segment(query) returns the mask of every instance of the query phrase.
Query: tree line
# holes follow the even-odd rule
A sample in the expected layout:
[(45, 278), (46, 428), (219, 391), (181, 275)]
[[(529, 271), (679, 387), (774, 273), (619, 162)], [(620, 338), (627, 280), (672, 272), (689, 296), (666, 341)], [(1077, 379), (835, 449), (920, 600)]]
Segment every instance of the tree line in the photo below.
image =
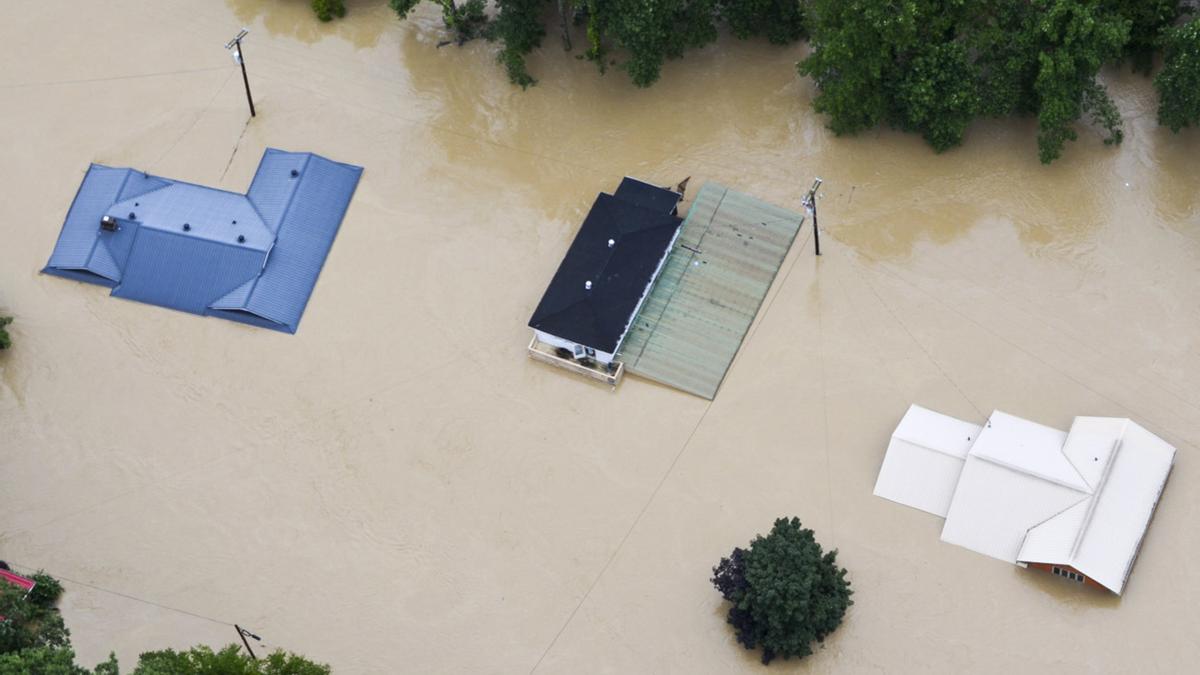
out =
[[(64, 590), (58, 580), (42, 571), (28, 577), (36, 584), (28, 592), (0, 579), (0, 675), (120, 675), (119, 664), (114, 654), (91, 670), (77, 665), (68, 630), (56, 606)], [(130, 675), (330, 675), (330, 667), (284, 651), (275, 651), (258, 661), (234, 645), (230, 645), (216, 652), (206, 646), (197, 646), (185, 651), (169, 649), (142, 653)], [(0, 560), (0, 570), (9, 568)]]
[[(1030, 116), (1037, 118), (1039, 158), (1047, 164), (1060, 156), (1066, 142), (1075, 140), (1080, 120), (1103, 130), (1105, 144), (1122, 141), (1123, 120), (1097, 73), (1107, 64), (1123, 64), (1149, 76), (1157, 58), (1164, 64), (1153, 81), (1160, 97), (1159, 123), (1175, 131), (1200, 124), (1200, 23), (1191, 0), (791, 0), (492, 0), (442, 0), (424, 0), (438, 5), (454, 42), (483, 38), (499, 43), (498, 59), (512, 82), (526, 88), (536, 82), (525, 61), (550, 33), (559, 33), (569, 49), (573, 25), (587, 36), (581, 55), (603, 72), (614, 67), (626, 73), (637, 87), (648, 87), (659, 79), (664, 62), (714, 42), (723, 28), (739, 38), (761, 37), (783, 46), (807, 38), (813, 50), (797, 67), (818, 86), (813, 108), (828, 116), (830, 128), (837, 134), (853, 134), (885, 125), (921, 135), (938, 153), (960, 144), (970, 123), (979, 118)], [(344, 0), (312, 0), (317, 16), (328, 21), (345, 13)], [(422, 0), (388, 0), (400, 19), (406, 17)]]

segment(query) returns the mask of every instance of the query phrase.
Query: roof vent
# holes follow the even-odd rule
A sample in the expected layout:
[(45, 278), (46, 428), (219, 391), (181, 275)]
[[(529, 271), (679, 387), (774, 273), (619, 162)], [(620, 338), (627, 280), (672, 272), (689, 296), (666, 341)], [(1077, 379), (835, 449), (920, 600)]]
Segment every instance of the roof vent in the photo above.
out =
[(588, 280), (589, 281), (585, 281), (585, 289), (587, 290), (591, 290), (592, 288), (592, 281)]
[(131, 211), (128, 216), (129, 220), (136, 220), (136, 213)]
[(235, 219), (231, 221), (233, 225), (237, 225), (237, 220)]
[(105, 231), (114, 232), (118, 230), (118, 225), (116, 220), (110, 216), (106, 215), (101, 218), (100, 225), (100, 229)]
[(611, 248), (615, 245), (615, 240), (610, 238), (608, 241), (608, 247)]
[(189, 223), (184, 223), (182, 227), (183, 231), (190, 231), (191, 227)]
[(238, 243), (244, 243), (245, 241), (245, 236), (240, 234), (237, 238)]
[(298, 170), (294, 169), (293, 168), (290, 172), (291, 177), (297, 177), (299, 174)]

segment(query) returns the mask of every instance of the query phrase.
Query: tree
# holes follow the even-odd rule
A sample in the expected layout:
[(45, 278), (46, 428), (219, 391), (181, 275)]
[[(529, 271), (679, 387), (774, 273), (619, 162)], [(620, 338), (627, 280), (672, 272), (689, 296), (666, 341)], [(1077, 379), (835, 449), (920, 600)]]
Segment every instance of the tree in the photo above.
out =
[(546, 33), (541, 14), (546, 0), (501, 0), (498, 4), (499, 12), (491, 31), (491, 38), (502, 41), (503, 47), (498, 57), (499, 62), (504, 65), (510, 81), (525, 88), (535, 83), (535, 79), (527, 71), (525, 58), (532, 50), (540, 46), (542, 39)]
[[(481, 36), (501, 43), (500, 62), (505, 68), (511, 81), (524, 87), (535, 81), (526, 68), (525, 58), (533, 50), (540, 47), (548, 19), (565, 22), (565, 13), (577, 13), (586, 23), (588, 47), (584, 55), (604, 72), (610, 64), (611, 54), (618, 53), (624, 58), (617, 65), (627, 72), (635, 85), (645, 88), (658, 80), (665, 60), (681, 57), (686, 50), (704, 46), (717, 39), (719, 22), (725, 21), (740, 39), (764, 34), (772, 43), (784, 44), (797, 40), (806, 34), (801, 0), (624, 0), (580, 0), (554, 3), (560, 8), (557, 14), (546, 12), (548, 0), (495, 0), (496, 18), (489, 21), (483, 0), (428, 0), (441, 6), (445, 25), (460, 43)], [(403, 20), (421, 0), (390, 0), (390, 5)]]
[[(12, 584), (0, 582), (0, 658), (0, 675), (119, 675), (119, 665), (114, 655), (91, 671), (76, 665), (68, 631), (56, 606), (63, 592), (62, 583), (40, 571), (29, 577), (37, 583), (29, 592)], [(278, 650), (257, 661), (234, 644), (215, 652), (206, 646), (198, 646), (184, 652), (170, 650), (142, 653), (132, 675), (330, 675), (330, 668), (296, 655)]]
[(1158, 112), (1158, 122), (1176, 132), (1188, 126), (1200, 126), (1200, 17), (1169, 31), (1165, 38), (1164, 67), (1155, 79), (1154, 84), (1160, 95), (1160, 106)]
[(335, 17), (340, 18), (345, 16), (346, 10), (344, 0), (312, 0), (311, 5), (313, 10), (321, 21), (326, 22), (330, 21)]
[[(460, 2), (453, 0), (430, 0), (441, 7), (444, 25), (454, 33), (459, 44), (479, 36), (482, 30), (489, 23), (485, 12), (486, 0), (464, 0)], [(401, 19), (406, 18), (421, 0), (389, 0), (389, 4)]]
[(719, 13), (729, 26), (733, 34), (739, 38), (744, 39), (759, 35), (765, 35), (770, 43), (781, 45), (789, 44), (807, 36), (803, 3), (797, 0), (726, 0), (719, 3)]
[(178, 652), (170, 649), (142, 654), (132, 675), (207, 675), (211, 674), (230, 675), (328, 675), (332, 672), (328, 666), (316, 663), (299, 656), (278, 650), (261, 660), (255, 660), (235, 645), (230, 645), (217, 652), (206, 646), (198, 646), (184, 652)]
[(738, 641), (748, 649), (763, 648), (762, 662), (767, 665), (775, 658), (803, 657), (812, 653), (812, 642), (821, 642), (840, 625), (848, 607), (853, 604), (847, 572), (836, 565), (836, 551), (824, 553), (812, 530), (803, 528), (798, 518), (776, 520), (769, 536), (757, 536), (747, 549), (736, 548), (713, 569), (712, 583), (731, 605), (726, 621), (735, 628)]
[(1134, 70), (1148, 75), (1152, 69), (1154, 55), (1159, 48), (1163, 32), (1171, 27), (1182, 14), (1183, 8), (1181, 0), (1105, 0), (1104, 5), (1107, 11), (1121, 16), (1131, 21), (1129, 38), (1123, 50), (1123, 58), (1129, 60)]
[[(69, 631), (66, 627), (60, 614), (54, 605), (61, 593), (61, 586), (47, 594), (35, 595), (31, 592), (28, 599), (24, 590), (11, 584), (0, 582), (0, 613), (5, 619), (0, 625), (0, 654), (40, 648), (58, 649), (70, 647)], [(34, 578), (46, 576), (40, 573)]]
[(12, 323), (13, 319), (10, 317), (0, 317), (0, 350), (10, 348), (12, 344), (10, 336), (5, 327)]
[(29, 577), (36, 585), (29, 591), (26, 597), (26, 601), (38, 607), (48, 610), (54, 610), (64, 591), (60, 581), (40, 570)]
[(1007, 0), (856, 0), (813, 0), (809, 21), (813, 51), (799, 66), (800, 72), (813, 78), (818, 88), (813, 108), (830, 116), (829, 126), (837, 134), (852, 134), (884, 124), (921, 133), (939, 153), (960, 143), (970, 122), (978, 116), (1037, 115), (1039, 123), (1039, 153), (1043, 163), (1058, 158), (1066, 141), (1075, 139), (1074, 125), (1085, 113), (1108, 132), (1107, 144), (1121, 141), (1121, 117), (1096, 76), (1102, 64), (1120, 56), (1129, 39), (1131, 20), (1095, 0), (1030, 0), (1018, 3)]
[(1130, 22), (1116, 14), (1107, 14), (1094, 4), (1077, 0), (1049, 0), (1041, 3), (1044, 7), (1041, 16), (1030, 18), (1027, 24), (1037, 50), (1038, 72), (1033, 86), (1038, 98), (1039, 157), (1046, 165), (1059, 157), (1066, 141), (1077, 139), (1073, 126), (1085, 111), (1091, 113), (1093, 121), (1105, 127), (1109, 133), (1105, 144), (1119, 143), (1123, 136), (1115, 106), (1102, 86), (1095, 79), (1101, 66), (1119, 55), (1128, 38)]
[(91, 671), (76, 665), (74, 661), (74, 652), (68, 648), (35, 647), (0, 654), (0, 675), (93, 675)]

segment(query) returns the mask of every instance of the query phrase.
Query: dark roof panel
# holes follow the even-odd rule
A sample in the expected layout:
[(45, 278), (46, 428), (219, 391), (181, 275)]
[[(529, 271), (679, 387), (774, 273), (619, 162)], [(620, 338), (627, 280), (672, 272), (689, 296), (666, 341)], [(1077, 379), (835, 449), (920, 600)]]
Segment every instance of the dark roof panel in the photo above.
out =
[(532, 328), (606, 352), (614, 352), (631, 316), (675, 236), (682, 221), (664, 211), (649, 209), (608, 194), (599, 194), (529, 322)]
[(679, 201), (682, 199), (682, 194), (629, 177), (624, 177), (613, 196), (636, 205), (663, 213), (674, 214)]

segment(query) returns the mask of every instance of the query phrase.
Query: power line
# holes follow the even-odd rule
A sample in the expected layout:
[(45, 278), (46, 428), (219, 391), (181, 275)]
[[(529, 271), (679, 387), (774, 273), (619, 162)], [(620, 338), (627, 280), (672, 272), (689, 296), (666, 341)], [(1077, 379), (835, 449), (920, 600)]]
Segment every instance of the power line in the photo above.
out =
[(8, 89), (91, 83), (159, 77), (224, 70), (229, 69), (229, 65), (212, 67), (192, 69), (184, 69), (172, 71), (114, 76), (84, 79), (48, 81), (39, 82), (17, 83), (0, 84), (0, 89)]
[[(174, 607), (150, 600), (131, 595), (126, 593), (105, 588), (89, 583), (68, 578), (57, 573), (45, 572), (58, 580), (86, 587), (101, 592), (113, 595), (144, 604), (226, 626), (236, 626), (231, 622), (217, 619), (190, 611)], [(28, 573), (39, 571), (46, 571), (42, 568), (36, 568), (8, 560), (9, 564)]]

